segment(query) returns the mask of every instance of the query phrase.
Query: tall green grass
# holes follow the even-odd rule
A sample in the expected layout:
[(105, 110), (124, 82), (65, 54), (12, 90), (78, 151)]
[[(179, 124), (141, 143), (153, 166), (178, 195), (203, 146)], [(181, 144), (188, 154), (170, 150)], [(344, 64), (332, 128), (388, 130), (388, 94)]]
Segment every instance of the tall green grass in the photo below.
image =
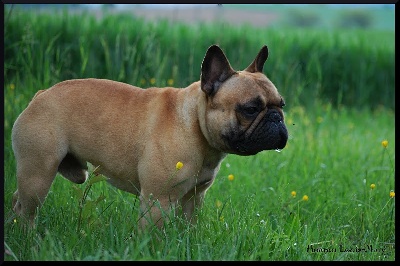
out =
[[(394, 260), (395, 224), (394, 220), (395, 202), (389, 193), (394, 189), (394, 115), (392, 111), (382, 110), (372, 113), (367, 110), (333, 110), (330, 105), (310, 110), (301, 107), (295, 108), (286, 116), (291, 136), (287, 147), (280, 152), (268, 151), (249, 157), (230, 155), (225, 159), (215, 182), (207, 194), (204, 206), (198, 213), (198, 224), (190, 226), (175, 219), (166, 229), (165, 234), (149, 233), (140, 236), (136, 227), (139, 205), (136, 197), (118, 190), (103, 182), (94, 183), (87, 198), (93, 201), (100, 199), (88, 215), (84, 215), (79, 230), (80, 210), (77, 189), (83, 190), (88, 184), (77, 186), (58, 175), (43, 206), (40, 210), (37, 229), (25, 233), (20, 226), (21, 221), (11, 212), (11, 196), (16, 187), (15, 174), (15, 161), (8, 150), (5, 155), (5, 228), (6, 260), (379, 260)], [(351, 249), (372, 247), (374, 251), (352, 252), (340, 252), (341, 248)], [(333, 252), (314, 252), (310, 249), (337, 249)], [(388, 139), (388, 145), (385, 149), (380, 142)], [(227, 177), (231, 174), (235, 177), (231, 182)], [(303, 200), (304, 195), (308, 195), (308, 201)], [(292, 196), (291, 191), (296, 191), (296, 197)]]
[(148, 23), (129, 14), (104, 14), (103, 19), (97, 19), (92, 13), (71, 14), (66, 11), (58, 14), (44, 12), (40, 13), (27, 12), (14, 8), (10, 16), (6, 16), (5, 25), (5, 75), (7, 82), (15, 79), (24, 80), (26, 76), (32, 75), (39, 83), (22, 84), (32, 91), (50, 86), (59, 81), (74, 78), (95, 77), (108, 78), (146, 87), (151, 85), (148, 81), (154, 77), (158, 86), (166, 85), (167, 79), (173, 79), (176, 86), (185, 86), (194, 81), (199, 79), (201, 62), (208, 47), (215, 43), (220, 44), (236, 70), (245, 68), (264, 44), (269, 45), (270, 55), (265, 67), (265, 73), (273, 79), (279, 89), (293, 104), (314, 105), (315, 98), (331, 103), (335, 106), (363, 107), (367, 106), (374, 108), (381, 105), (394, 109), (394, 31), (330, 30), (302, 30), (279, 28), (254, 29), (246, 25), (233, 27), (223, 23), (213, 24), (202, 24), (191, 26), (180, 24), (174, 25), (165, 20), (157, 23)]
[[(195, 26), (173, 25), (167, 22), (150, 23), (124, 15), (107, 15), (98, 20), (90, 14), (86, 15), (31, 13), (14, 9), (10, 16), (5, 16), (4, 125), (4, 230), (5, 260), (319, 260), (394, 260), (394, 218), (395, 203), (389, 192), (394, 189), (394, 38), (394, 33), (353, 31), (333, 32), (257, 29), (220, 24)], [(44, 204), (40, 210), (37, 229), (25, 231), (21, 226), (22, 221), (12, 213), (11, 198), (16, 188), (15, 165), (10, 138), (12, 125), (37, 90), (46, 88), (63, 79), (89, 77), (108, 78), (144, 86), (162, 86), (170, 82), (173, 86), (184, 87), (199, 78), (201, 61), (207, 48), (213, 43), (219, 43), (236, 69), (242, 69), (249, 64), (264, 43), (270, 47), (270, 56), (264, 70), (286, 99), (286, 121), (290, 136), (287, 147), (280, 152), (266, 151), (250, 157), (230, 155), (224, 160), (215, 182), (207, 194), (204, 206), (198, 213), (198, 223), (192, 226), (174, 218), (163, 232), (145, 232), (140, 236), (136, 225), (138, 217), (138, 199), (103, 182), (93, 184), (82, 205), (82, 193), (89, 184), (75, 185), (58, 175)], [(383, 139), (388, 141), (388, 147), (381, 146)]]

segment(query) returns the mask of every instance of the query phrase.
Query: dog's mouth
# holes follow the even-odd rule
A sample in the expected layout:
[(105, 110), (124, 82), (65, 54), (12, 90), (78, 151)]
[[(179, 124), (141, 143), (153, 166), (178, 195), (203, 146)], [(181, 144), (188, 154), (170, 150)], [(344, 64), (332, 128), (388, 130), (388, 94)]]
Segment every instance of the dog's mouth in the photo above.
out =
[(259, 121), (257, 125), (253, 125), (247, 130), (237, 133), (233, 129), (227, 134), (223, 136), (232, 153), (245, 156), (257, 154), (259, 152), (265, 150), (277, 150), (283, 149), (286, 145), (288, 137), (288, 132), (281, 115), (277, 110), (272, 109), (267, 112), (263, 118)]

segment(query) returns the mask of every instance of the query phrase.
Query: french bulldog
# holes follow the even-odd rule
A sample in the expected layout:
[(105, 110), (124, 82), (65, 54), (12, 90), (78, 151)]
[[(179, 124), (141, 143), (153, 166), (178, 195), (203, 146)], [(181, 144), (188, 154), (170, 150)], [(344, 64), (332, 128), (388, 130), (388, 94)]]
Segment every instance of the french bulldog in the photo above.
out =
[(144, 89), (123, 83), (104, 79), (74, 79), (61, 82), (46, 90), (38, 91), (26, 108), (15, 121), (12, 131), (12, 146), (16, 160), (17, 189), (13, 196), (13, 209), (17, 215), (27, 218), (33, 227), (38, 207), (42, 206), (57, 173), (77, 184), (84, 183), (88, 177), (87, 162), (97, 167), (99, 173), (105, 176), (110, 184), (120, 189), (137, 195), (140, 200), (140, 214), (139, 228), (145, 228), (152, 223), (162, 228), (166, 219), (164, 214), (179, 206), (187, 220), (194, 221), (194, 210), (201, 205), (219, 170), (221, 162), (228, 153), (244, 156), (254, 155), (263, 150), (283, 149), (287, 143), (288, 135), (282, 107), (286, 104), (274, 84), (263, 73), (263, 68), (268, 56), (268, 46), (263, 46), (251, 64), (242, 71), (235, 71), (218, 45), (212, 45), (208, 49), (202, 62), (200, 80), (184, 88), (165, 87)]

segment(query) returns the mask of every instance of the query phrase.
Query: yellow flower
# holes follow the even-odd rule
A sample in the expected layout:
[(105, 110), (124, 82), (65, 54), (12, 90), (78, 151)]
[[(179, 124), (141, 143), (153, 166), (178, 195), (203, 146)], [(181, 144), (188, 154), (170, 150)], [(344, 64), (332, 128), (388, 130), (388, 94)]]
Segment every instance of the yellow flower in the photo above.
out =
[(12, 91), (13, 90), (15, 89), (15, 85), (14, 84), (10, 84), (9, 87)]
[(176, 170), (180, 170), (183, 166), (183, 163), (179, 161), (178, 161), (176, 165)]
[(229, 175), (228, 176), (229, 181), (233, 181), (234, 179), (234, 175), (231, 174)]
[(291, 193), (292, 197), (296, 197), (296, 191), (292, 191)]
[(13, 222), (16, 223), (17, 223), (17, 220), (14, 218)]
[(394, 191), (390, 191), (390, 194), (389, 194), (391, 198), (394, 198), (395, 196), (395, 192)]
[(222, 206), (222, 202), (219, 200), (217, 200), (216, 203), (216, 207), (219, 208)]
[(373, 189), (377, 186), (375, 184), (371, 184), (370, 187), (372, 189)]
[(142, 78), (140, 81), (140, 83), (141, 85), (145, 85), (146, 84), (146, 80)]
[(167, 82), (168, 85), (171, 86), (174, 84), (174, 80), (172, 79), (168, 79)]
[(388, 141), (387, 140), (383, 140), (381, 143), (384, 148), (386, 148), (388, 145)]
[(151, 78), (150, 80), (150, 84), (154, 85), (156, 81), (155, 78)]
[(310, 198), (306, 195), (304, 195), (302, 199), (304, 201), (308, 201), (309, 199)]

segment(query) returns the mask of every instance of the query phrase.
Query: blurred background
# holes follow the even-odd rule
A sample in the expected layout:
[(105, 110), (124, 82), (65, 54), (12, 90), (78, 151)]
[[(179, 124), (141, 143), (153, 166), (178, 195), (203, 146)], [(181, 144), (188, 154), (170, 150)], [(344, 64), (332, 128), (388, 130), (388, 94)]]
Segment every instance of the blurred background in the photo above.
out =
[(332, 29), (335, 28), (354, 28), (373, 29), (394, 30), (394, 4), (223, 4), (219, 5), (205, 4), (24, 4), (17, 7), (35, 11), (52, 11), (64, 9), (74, 12), (90, 11), (99, 18), (106, 12), (118, 13), (123, 12), (151, 20), (160, 20), (167, 19), (174, 22), (181, 22), (193, 24), (201, 22), (208, 22), (223, 21), (232, 25), (248, 24), (257, 27), (308, 27)]
[(199, 79), (201, 62), (208, 47), (215, 43), (221, 46), (235, 69), (240, 70), (248, 65), (263, 45), (268, 45), (270, 54), (264, 70), (285, 97), (290, 106), (314, 106), (316, 102), (337, 107), (342, 106), (373, 109), (379, 107), (394, 109), (394, 65), (395, 15), (394, 4), (226, 4), (220, 5), (200, 4), (8, 4), (4, 8), (4, 34), (5, 56), (4, 66), (5, 86), (12, 84), (25, 100), (30, 99), (34, 92), (66, 79), (93, 77), (112, 79), (143, 87), (156, 86), (173, 86), (184, 87)]

